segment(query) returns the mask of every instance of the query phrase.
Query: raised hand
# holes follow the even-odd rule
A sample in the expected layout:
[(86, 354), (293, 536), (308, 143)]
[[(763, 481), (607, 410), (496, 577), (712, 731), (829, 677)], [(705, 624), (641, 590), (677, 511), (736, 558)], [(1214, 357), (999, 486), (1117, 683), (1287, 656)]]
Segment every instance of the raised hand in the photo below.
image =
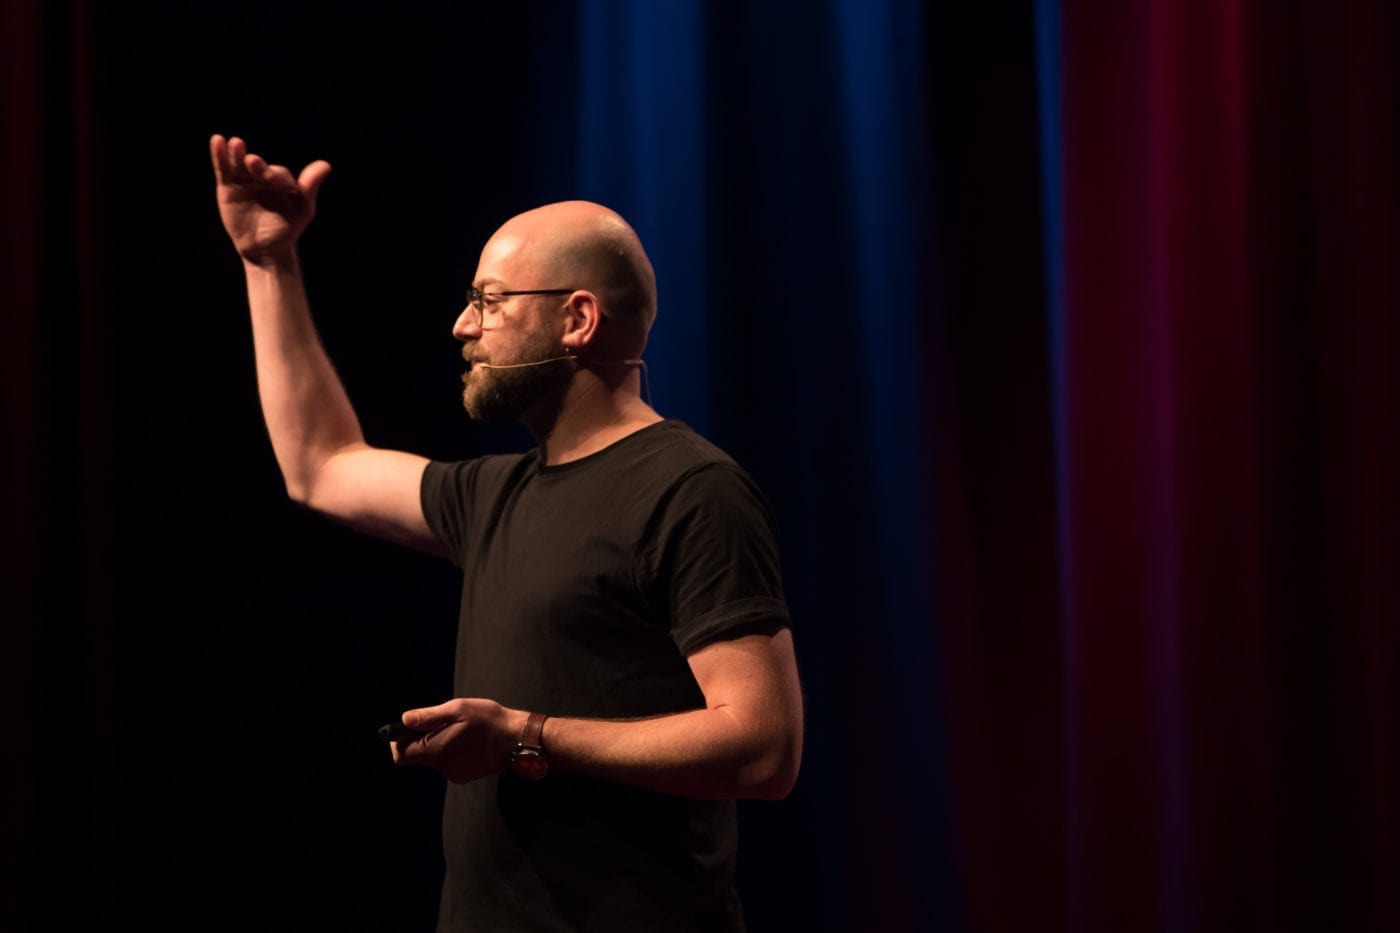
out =
[(331, 170), (330, 164), (322, 159), (309, 163), (296, 178), (285, 166), (267, 163), (262, 157), (248, 152), (245, 142), (236, 136), (228, 139), (216, 134), (210, 139), (210, 151), (216, 182), (217, 201), (224, 226), (240, 255), (253, 263), (281, 253), (291, 253), (299, 237), (314, 216), (317, 192)]

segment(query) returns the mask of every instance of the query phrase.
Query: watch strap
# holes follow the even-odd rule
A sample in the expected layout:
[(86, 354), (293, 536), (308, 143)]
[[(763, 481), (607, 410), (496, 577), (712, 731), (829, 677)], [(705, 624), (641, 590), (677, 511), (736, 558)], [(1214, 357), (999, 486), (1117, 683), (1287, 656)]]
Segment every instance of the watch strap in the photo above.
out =
[(542, 727), (548, 715), (538, 712), (531, 712), (523, 729), (519, 743), (521, 746), (542, 750)]
[(542, 747), (542, 728), (547, 716), (542, 713), (535, 712), (529, 715), (516, 747), (511, 756), (511, 767), (520, 776), (532, 781), (540, 780), (548, 773), (549, 763)]

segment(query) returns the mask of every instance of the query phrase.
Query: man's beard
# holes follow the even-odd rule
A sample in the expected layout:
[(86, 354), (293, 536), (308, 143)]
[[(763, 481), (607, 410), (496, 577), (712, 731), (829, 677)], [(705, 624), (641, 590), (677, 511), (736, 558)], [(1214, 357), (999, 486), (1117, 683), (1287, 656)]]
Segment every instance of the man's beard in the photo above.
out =
[(550, 395), (562, 400), (563, 390), (573, 378), (574, 369), (565, 358), (554, 362), (544, 362), (563, 355), (555, 339), (548, 334), (540, 333), (530, 337), (515, 357), (497, 364), (506, 367), (522, 364), (537, 363), (516, 368), (484, 368), (475, 364), (461, 394), (464, 407), (472, 419), (486, 422), (516, 419)]

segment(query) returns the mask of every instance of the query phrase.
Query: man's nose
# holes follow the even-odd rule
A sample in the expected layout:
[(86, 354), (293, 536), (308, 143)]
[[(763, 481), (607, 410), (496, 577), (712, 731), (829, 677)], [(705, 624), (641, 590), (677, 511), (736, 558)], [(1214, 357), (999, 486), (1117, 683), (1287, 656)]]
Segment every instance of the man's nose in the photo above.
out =
[(461, 313), (454, 324), (452, 331), (455, 338), (461, 341), (481, 337), (481, 328), (469, 304)]

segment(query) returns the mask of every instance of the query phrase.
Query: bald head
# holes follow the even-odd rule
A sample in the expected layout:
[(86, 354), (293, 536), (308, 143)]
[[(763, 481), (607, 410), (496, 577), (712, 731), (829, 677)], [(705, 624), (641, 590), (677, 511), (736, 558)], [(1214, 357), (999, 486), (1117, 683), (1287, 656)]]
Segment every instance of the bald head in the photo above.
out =
[(564, 201), (538, 207), (513, 217), (495, 231), (482, 255), (492, 251), (510, 256), (517, 267), (528, 268), (534, 280), (527, 286), (520, 282), (519, 287), (587, 289), (597, 294), (611, 331), (608, 340), (618, 351), (640, 354), (657, 309), (655, 274), (636, 232), (617, 212), (590, 201)]

